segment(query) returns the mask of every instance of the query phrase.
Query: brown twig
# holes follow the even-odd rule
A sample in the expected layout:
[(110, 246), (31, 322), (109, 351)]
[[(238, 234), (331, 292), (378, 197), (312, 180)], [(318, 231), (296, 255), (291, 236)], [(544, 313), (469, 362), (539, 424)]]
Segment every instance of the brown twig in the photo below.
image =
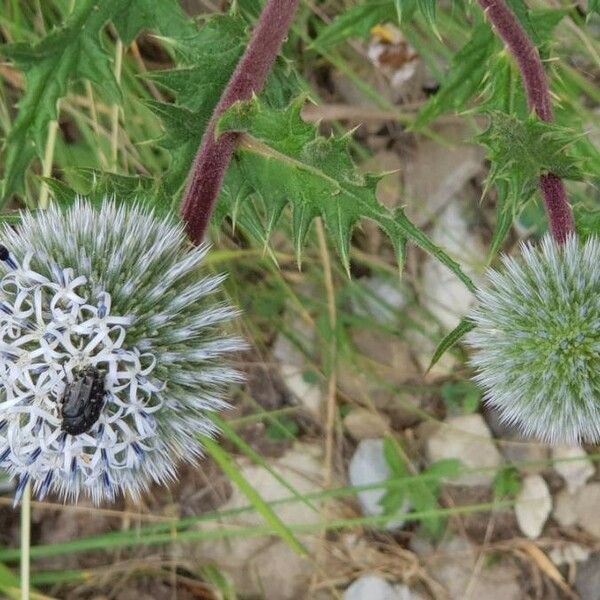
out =
[(299, 4), (299, 0), (269, 0), (261, 15), (245, 53), (232, 76), (221, 99), (215, 109), (203, 138), (190, 175), (183, 203), (182, 214), (189, 237), (195, 243), (200, 243), (204, 236), (214, 210), (223, 181), (237, 143), (238, 137), (237, 133), (225, 133), (217, 139), (215, 135), (216, 124), (223, 113), (237, 101), (249, 100), (252, 95), (261, 91), (285, 39)]
[[(506, 4), (504, 0), (478, 0), (496, 31), (518, 63), (525, 87), (530, 108), (535, 111), (539, 118), (546, 122), (551, 122), (554, 118), (550, 93), (547, 78), (538, 51), (515, 15)], [(540, 184), (553, 236), (558, 243), (563, 243), (569, 235), (575, 233), (575, 226), (572, 209), (569, 203), (563, 181), (557, 176), (551, 173), (540, 176)]]

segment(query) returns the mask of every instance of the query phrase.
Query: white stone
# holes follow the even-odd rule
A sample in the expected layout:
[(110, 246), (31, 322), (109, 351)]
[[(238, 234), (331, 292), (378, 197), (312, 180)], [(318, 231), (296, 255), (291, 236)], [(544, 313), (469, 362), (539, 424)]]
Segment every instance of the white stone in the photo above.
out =
[(418, 138), (416, 148), (408, 154), (407, 161), (404, 169), (405, 197), (407, 215), (416, 225), (421, 227), (431, 220), (435, 220), (437, 216), (449, 202), (460, 193), (468, 182), (481, 171), (484, 154), (481, 148), (474, 144), (460, 143), (472, 137), (463, 124), (445, 124), (435, 127), (436, 133), (453, 142), (451, 147), (436, 140), (425, 138)]
[(408, 586), (400, 584), (392, 585), (380, 576), (370, 574), (362, 576), (354, 581), (346, 590), (343, 596), (343, 600), (424, 600), (424, 598), (420, 593), (411, 591)]
[(445, 423), (432, 433), (426, 442), (426, 450), (429, 462), (434, 462), (445, 459), (459, 459), (466, 469), (485, 469), (485, 471), (464, 474), (459, 478), (453, 479), (449, 482), (464, 485), (491, 485), (495, 477), (495, 469), (502, 464), (502, 456), (494, 444), (491, 434), (483, 417), (479, 414), (473, 414), (446, 419)]
[(304, 356), (284, 334), (280, 333), (277, 337), (273, 346), (273, 354), (279, 365), (279, 372), (287, 388), (297, 401), (315, 417), (320, 418), (322, 409), (324, 402), (324, 394), (322, 388), (317, 384), (307, 382), (304, 378), (304, 374), (306, 367), (306, 361)]
[(561, 476), (565, 481), (569, 493), (573, 494), (583, 487), (590, 478), (594, 475), (595, 471), (594, 467), (587, 454), (583, 448), (576, 446), (557, 446), (552, 449), (552, 456), (555, 461), (559, 461), (554, 464), (554, 468)]
[(384, 579), (375, 575), (365, 575), (354, 581), (346, 590), (343, 595), (344, 600), (399, 600), (402, 598), (396, 594), (393, 586)]
[(558, 524), (563, 527), (569, 527), (574, 526), (577, 522), (577, 513), (576, 511), (577, 497), (568, 493), (569, 492), (565, 489), (557, 493), (554, 498), (554, 509), (552, 515)]
[(380, 413), (365, 409), (359, 408), (353, 410), (344, 418), (343, 423), (349, 434), (357, 441), (368, 439), (380, 438), (388, 432), (390, 427), (390, 422), (388, 417)]
[(503, 561), (490, 567), (482, 565), (476, 569), (479, 551), (465, 540), (457, 537), (443, 540), (435, 551), (430, 551), (419, 557), (431, 576), (446, 589), (435, 594), (437, 598), (452, 600), (524, 600), (519, 581), (520, 572), (512, 563)]
[(549, 557), (556, 566), (571, 565), (577, 562), (582, 562), (587, 561), (591, 553), (588, 549), (576, 543), (568, 543), (551, 549), (549, 553)]
[(535, 539), (539, 537), (550, 513), (552, 509), (552, 499), (547, 485), (543, 477), (537, 474), (533, 474), (525, 477), (522, 482), (522, 487), (516, 499), (515, 512), (518, 523), (521, 530), (525, 535), (531, 539)]
[(366, 317), (383, 326), (395, 326), (399, 323), (400, 313), (407, 306), (409, 299), (409, 293), (404, 289), (404, 285), (397, 279), (384, 278), (379, 276), (361, 278), (357, 283), (357, 288), (351, 299), (351, 305), (354, 313), (359, 316)]
[(576, 495), (575, 510), (577, 517), (577, 524), (589, 533), (600, 539), (600, 483), (590, 483), (583, 487)]
[[(352, 486), (362, 486), (386, 482), (391, 476), (391, 472), (384, 455), (384, 441), (380, 439), (365, 439), (360, 442), (350, 462), (349, 469), (349, 479)], [(357, 493), (358, 499), (364, 514), (374, 516), (382, 515), (384, 511), (379, 503), (385, 494), (384, 487), (375, 489), (361, 491)], [(404, 520), (391, 520), (385, 528), (390, 530), (400, 527), (404, 524)], [(405, 513), (410, 510), (410, 503), (406, 499), (399, 512)]]
[[(437, 259), (428, 255), (424, 262), (422, 272), (422, 292), (420, 296), (422, 305), (435, 316), (442, 325), (449, 330), (454, 329), (473, 305), (475, 298), (462, 281)], [(461, 206), (453, 201), (437, 218), (431, 237), (443, 250), (458, 262), (467, 275), (476, 280), (478, 273), (483, 272), (486, 252), (480, 239), (470, 231), (461, 211)]]

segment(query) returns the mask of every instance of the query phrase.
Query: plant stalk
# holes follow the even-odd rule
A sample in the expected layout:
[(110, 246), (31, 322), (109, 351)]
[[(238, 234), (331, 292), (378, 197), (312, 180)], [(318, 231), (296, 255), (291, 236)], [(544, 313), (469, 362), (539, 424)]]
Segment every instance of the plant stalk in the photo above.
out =
[(31, 482), (29, 481), (26, 485), (22, 498), (21, 509), (20, 569), (20, 578), (21, 600), (30, 600), (30, 559), (31, 529)]
[[(538, 50), (529, 38), (526, 32), (515, 15), (503, 0), (478, 0), (497, 33), (517, 62), (523, 79), (529, 106), (542, 121), (549, 122), (553, 121), (554, 117), (550, 92), (547, 77)], [(543, 196), (552, 234), (557, 243), (563, 243), (569, 235), (575, 233), (575, 225), (572, 208), (569, 203), (565, 187), (561, 179), (555, 175), (551, 173), (540, 176), (540, 186)]]
[(291, 25), (299, 4), (299, 0), (269, 0), (260, 17), (248, 46), (213, 113), (197, 153), (189, 179), (183, 201), (182, 214), (190, 240), (197, 244), (202, 241), (214, 210), (223, 181), (239, 137), (237, 133), (225, 133), (217, 139), (215, 135), (216, 124), (223, 113), (237, 101), (244, 101), (261, 92)]

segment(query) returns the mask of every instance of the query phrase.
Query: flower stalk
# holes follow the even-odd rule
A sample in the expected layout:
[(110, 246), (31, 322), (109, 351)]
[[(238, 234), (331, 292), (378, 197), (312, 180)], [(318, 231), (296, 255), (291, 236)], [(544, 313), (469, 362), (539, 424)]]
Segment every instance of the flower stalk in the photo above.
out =
[(216, 125), (222, 114), (236, 102), (248, 100), (254, 95), (261, 92), (288, 32), (299, 4), (299, 0), (269, 0), (261, 15), (245, 53), (233, 74), (212, 116), (203, 138), (192, 168), (183, 202), (182, 213), (188, 236), (196, 245), (202, 241), (214, 210), (225, 175), (238, 141), (239, 135), (235, 133), (225, 133), (217, 139), (215, 135)]
[[(503, 0), (479, 0), (480, 5), (493, 25), (497, 33), (517, 62), (523, 79), (529, 106), (542, 121), (551, 122), (554, 118), (548, 82), (538, 50), (531, 41), (515, 15)], [(566, 190), (562, 180), (556, 175), (549, 173), (540, 176), (540, 186), (543, 196), (553, 238), (560, 244), (564, 244), (570, 234), (575, 234), (575, 226), (572, 209), (568, 201)]]

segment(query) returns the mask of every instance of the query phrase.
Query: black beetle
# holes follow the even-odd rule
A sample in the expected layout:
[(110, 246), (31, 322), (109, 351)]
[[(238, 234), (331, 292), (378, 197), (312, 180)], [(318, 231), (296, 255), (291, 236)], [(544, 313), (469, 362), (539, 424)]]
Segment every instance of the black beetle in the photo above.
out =
[(104, 380), (104, 374), (97, 368), (90, 366), (74, 372), (73, 381), (66, 385), (61, 401), (62, 430), (71, 435), (79, 435), (89, 430), (98, 419), (104, 404), (105, 393)]

